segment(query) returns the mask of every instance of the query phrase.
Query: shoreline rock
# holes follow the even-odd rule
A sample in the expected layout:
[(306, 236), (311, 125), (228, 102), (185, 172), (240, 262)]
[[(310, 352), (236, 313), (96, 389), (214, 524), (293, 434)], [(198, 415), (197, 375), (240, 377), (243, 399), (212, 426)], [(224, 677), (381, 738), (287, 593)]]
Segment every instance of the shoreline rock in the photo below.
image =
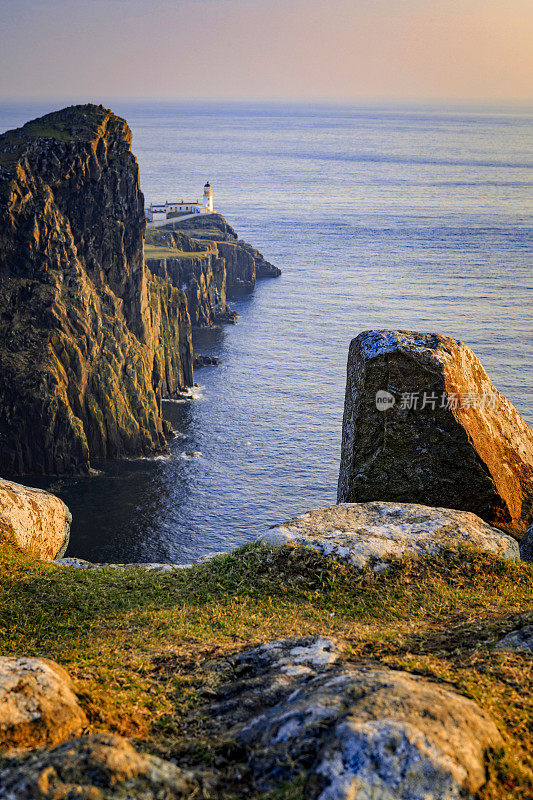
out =
[(215, 356), (198, 354), (194, 358), (194, 368), (200, 368), (208, 366), (220, 366), (221, 362), (219, 358)]

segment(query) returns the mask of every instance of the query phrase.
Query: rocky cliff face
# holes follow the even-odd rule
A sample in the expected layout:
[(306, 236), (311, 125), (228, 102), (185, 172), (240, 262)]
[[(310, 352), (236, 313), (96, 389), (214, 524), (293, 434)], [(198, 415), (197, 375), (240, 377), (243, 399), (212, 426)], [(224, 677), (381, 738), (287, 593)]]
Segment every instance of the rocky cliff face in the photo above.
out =
[(192, 355), (189, 317), (184, 293), (153, 279), (144, 264), (143, 243), (145, 225), (137, 162), (131, 152), (131, 133), (125, 121), (99, 105), (75, 106), (46, 116), (0, 136), (0, 278), (3, 286), (0, 301), (0, 462), (4, 470), (15, 473), (54, 473), (87, 471), (91, 459), (145, 454), (166, 449), (160, 398), (192, 384)]
[[(148, 233), (151, 246), (147, 250), (146, 263), (152, 273), (185, 292), (192, 325), (199, 327), (209, 326), (219, 322), (234, 322), (237, 315), (232, 312), (226, 301), (227, 274), (225, 262), (220, 256), (216, 244), (210, 241), (202, 241), (191, 238), (179, 232), (162, 231)], [(163, 256), (158, 256), (159, 252), (167, 254)]]
[[(276, 277), (281, 275), (281, 271), (265, 260), (261, 253), (244, 241), (239, 239), (233, 228), (218, 213), (180, 221), (171, 222), (168, 227), (148, 232), (147, 264), (153, 273), (160, 276), (186, 292), (191, 319), (193, 326), (205, 326), (220, 322), (234, 322), (236, 317), (226, 302), (227, 294), (239, 289), (253, 290), (257, 278)], [(165, 256), (158, 256), (158, 250), (165, 251)], [(170, 250), (176, 250), (176, 255), (171, 254)]]
[(376, 500), (418, 503), (473, 512), (492, 525), (503, 529), (520, 538), (533, 519), (533, 432), (507, 399), (497, 391), (474, 353), (461, 342), (438, 334), (401, 331), (365, 331), (351, 342), (348, 361), (341, 462), (337, 502), (365, 502)]

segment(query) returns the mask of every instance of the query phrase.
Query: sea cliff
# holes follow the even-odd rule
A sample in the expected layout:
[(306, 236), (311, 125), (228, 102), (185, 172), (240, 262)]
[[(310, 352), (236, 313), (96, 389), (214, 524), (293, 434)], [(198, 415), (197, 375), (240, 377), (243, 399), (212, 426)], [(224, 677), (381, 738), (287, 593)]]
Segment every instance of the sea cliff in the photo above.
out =
[(194, 384), (191, 327), (237, 320), (226, 301), (227, 292), (238, 287), (254, 288), (256, 278), (281, 274), (252, 247), (241, 240), (220, 214), (181, 223), (178, 230), (149, 232), (145, 260), (144, 243), (146, 227), (137, 161), (131, 151), (132, 134), (126, 122), (104, 107), (87, 104), (57, 111), (0, 136), (0, 421), (0, 460), (4, 474), (88, 472), (94, 459), (144, 455), (166, 451), (169, 428), (161, 413), (162, 397), (173, 397)]
[(169, 226), (147, 231), (146, 263), (152, 273), (158, 275), (186, 292), (191, 319), (193, 326), (205, 326), (220, 322), (233, 322), (237, 318), (227, 303), (227, 296), (239, 290), (250, 290), (254, 288), (257, 279), (281, 276), (281, 270), (269, 263), (262, 254), (246, 242), (240, 239), (235, 231), (220, 214), (199, 215), (180, 221), (179, 217), (169, 222)]

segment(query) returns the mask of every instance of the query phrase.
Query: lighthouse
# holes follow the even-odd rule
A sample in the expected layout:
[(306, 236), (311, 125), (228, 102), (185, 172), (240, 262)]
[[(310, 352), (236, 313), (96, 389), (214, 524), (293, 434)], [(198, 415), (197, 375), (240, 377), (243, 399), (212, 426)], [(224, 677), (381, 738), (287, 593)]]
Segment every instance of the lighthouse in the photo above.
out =
[(209, 182), (207, 182), (204, 187), (204, 209), (205, 213), (213, 213), (213, 194), (212, 189)]

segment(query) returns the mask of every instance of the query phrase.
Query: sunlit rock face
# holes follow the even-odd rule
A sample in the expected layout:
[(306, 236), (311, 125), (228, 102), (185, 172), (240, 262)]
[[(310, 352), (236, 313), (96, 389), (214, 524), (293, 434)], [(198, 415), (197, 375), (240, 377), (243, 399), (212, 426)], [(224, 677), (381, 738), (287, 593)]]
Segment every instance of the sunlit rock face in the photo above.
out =
[(33, 556), (49, 560), (62, 557), (68, 546), (72, 516), (67, 506), (56, 496), (40, 489), (28, 487), (0, 478), (0, 539)]
[(14, 752), (0, 764), (0, 800), (15, 798), (19, 800), (58, 800), (62, 798), (81, 798), (88, 800), (183, 800), (200, 796), (199, 787), (190, 773), (178, 768), (175, 764), (157, 757), (138, 752), (129, 741), (119, 736), (105, 733), (99, 733), (67, 741), (51, 750), (43, 749), (20, 753)]
[(33, 121), (0, 137), (0, 380), (0, 460), (6, 473), (56, 473), (88, 471), (91, 459), (144, 454), (167, 449), (160, 405), (162, 396), (192, 384), (192, 354), (190, 325), (185, 296), (177, 289), (154, 282), (144, 264), (144, 200), (139, 185), (138, 163), (131, 152), (131, 133), (125, 121), (100, 105), (74, 106)]
[(497, 391), (474, 353), (459, 341), (432, 333), (381, 330), (364, 332), (353, 340), (349, 349), (338, 496), (338, 502), (364, 502), (375, 500), (419, 503), (473, 512), (489, 523), (521, 537), (533, 518), (533, 432), (509, 401)]
[(20, 657), (20, 658), (0, 657), (0, 752), (20, 748), (32, 748), (46, 745), (53, 746), (72, 736), (79, 734), (87, 723), (86, 717), (73, 692), (68, 675), (59, 665), (46, 659)]

